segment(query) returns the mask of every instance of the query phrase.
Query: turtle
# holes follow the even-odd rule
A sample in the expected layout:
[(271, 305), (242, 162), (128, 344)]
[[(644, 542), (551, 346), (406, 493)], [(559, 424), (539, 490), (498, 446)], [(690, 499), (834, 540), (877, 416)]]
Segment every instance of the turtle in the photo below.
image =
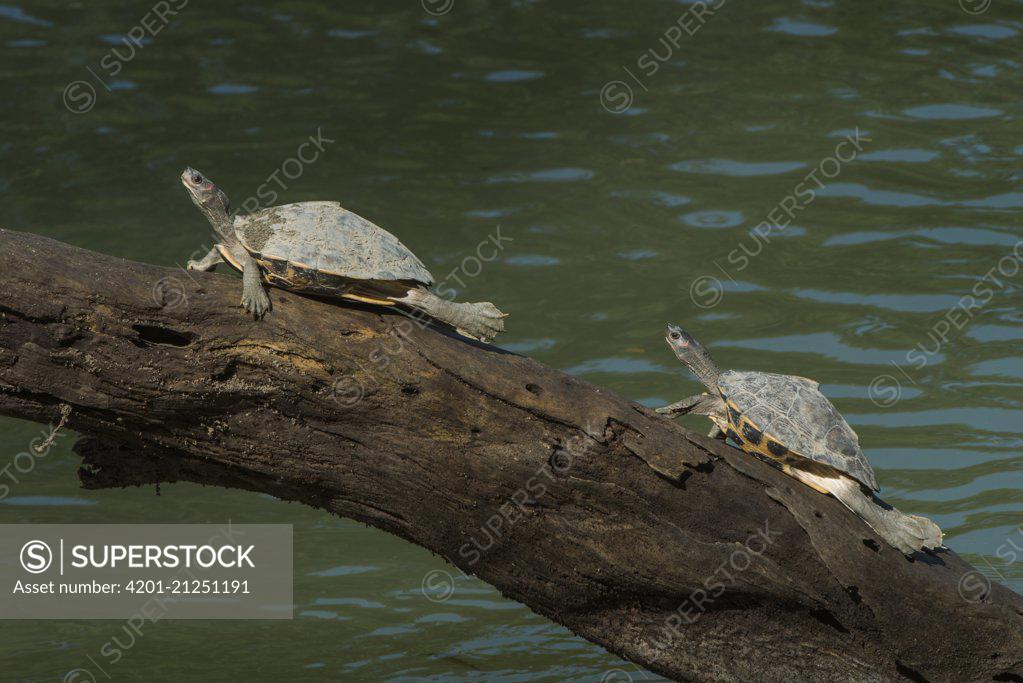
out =
[(942, 548), (942, 531), (928, 518), (903, 514), (876, 496), (879, 489), (872, 467), (861, 449), (857, 435), (820, 389), (819, 382), (804, 377), (751, 371), (719, 370), (704, 347), (679, 325), (667, 324), (665, 339), (679, 360), (710, 390), (657, 409), (658, 413), (672, 417), (689, 413), (708, 416), (713, 423), (709, 436), (731, 440), (747, 453), (768, 459), (788, 474), (818, 492), (832, 495), (866, 522), (881, 538), (906, 555), (925, 549)]
[(391, 233), (333, 201), (311, 201), (275, 206), (232, 218), (228, 196), (205, 175), (188, 166), (181, 175), (181, 181), (196, 206), (207, 218), (219, 240), (200, 260), (188, 260), (188, 270), (210, 271), (223, 261), (243, 275), (242, 306), (258, 320), (271, 308), (263, 283), (298, 292), (391, 307), (397, 306), (426, 314), (454, 328), (464, 336), (487, 342), (504, 330), (504, 313), (491, 303), (459, 303), (446, 300), (429, 291), (435, 280), (421, 261)]

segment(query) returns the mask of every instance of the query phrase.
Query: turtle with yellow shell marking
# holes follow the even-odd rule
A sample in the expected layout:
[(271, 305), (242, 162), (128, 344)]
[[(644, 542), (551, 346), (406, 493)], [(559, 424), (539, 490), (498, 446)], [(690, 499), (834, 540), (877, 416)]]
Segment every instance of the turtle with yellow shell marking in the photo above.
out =
[(776, 463), (789, 475), (820, 492), (833, 495), (861, 518), (891, 545), (907, 555), (919, 550), (941, 548), (942, 533), (936, 524), (923, 517), (903, 514), (877, 497), (878, 485), (873, 471), (859, 444), (857, 435), (827, 398), (820, 392), (818, 383), (803, 377), (756, 372), (720, 371), (711, 359), (709, 353), (688, 333), (677, 325), (668, 324), (665, 339), (676, 355), (710, 391), (658, 409), (659, 413), (670, 416), (690, 413), (707, 415), (714, 424), (710, 436), (730, 439), (748, 453), (764, 457)]

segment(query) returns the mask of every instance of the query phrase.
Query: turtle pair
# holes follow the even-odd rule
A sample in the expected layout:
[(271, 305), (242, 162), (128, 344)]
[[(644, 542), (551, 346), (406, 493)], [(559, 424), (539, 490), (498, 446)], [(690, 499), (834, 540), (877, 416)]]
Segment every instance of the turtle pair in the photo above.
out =
[(709, 391), (657, 409), (658, 413), (671, 416), (690, 413), (708, 416), (714, 425), (709, 436), (730, 439), (746, 452), (775, 462), (784, 472), (821, 493), (830, 493), (861, 518), (885, 541), (907, 555), (922, 549), (942, 547), (942, 531), (932, 521), (923, 517), (903, 514), (877, 497), (878, 487), (874, 473), (859, 444), (857, 435), (821, 391), (817, 382), (803, 377), (756, 372), (719, 370), (704, 347), (682, 328), (669, 323), (666, 330), (666, 341), (677, 357), (690, 369)]
[[(491, 303), (456, 303), (441, 298), (429, 291), (434, 279), (419, 259), (393, 235), (335, 202), (304, 202), (274, 207), (232, 218), (228, 196), (202, 173), (187, 167), (180, 177), (195, 204), (210, 222), (220, 241), (201, 260), (188, 262), (187, 268), (208, 271), (224, 261), (243, 274), (242, 306), (259, 319), (271, 306), (263, 286), (264, 282), (295, 292), (321, 295), (420, 312), (448, 324), (464, 335), (487, 342), (504, 329), (503, 314)], [(756, 372), (719, 371), (702, 345), (676, 325), (668, 325), (666, 339), (678, 358), (689, 367), (710, 391), (658, 409), (668, 416), (690, 413), (707, 415), (714, 424), (711, 436), (730, 438), (745, 451), (775, 461), (788, 474), (819, 492), (832, 494), (863, 519), (886, 541), (904, 553), (941, 546), (942, 531), (929, 519), (903, 514), (874, 496), (878, 488), (872, 468), (860, 448), (856, 434), (819, 389), (819, 383), (805, 378)]]
[(491, 303), (457, 303), (441, 298), (428, 289), (435, 281), (421, 261), (392, 234), (354, 213), (343, 209), (338, 202), (320, 201), (296, 203), (268, 208), (243, 216), (231, 217), (229, 197), (210, 179), (192, 168), (186, 168), (180, 179), (198, 208), (207, 217), (220, 241), (201, 260), (189, 260), (187, 269), (209, 271), (224, 261), (243, 274), (242, 307), (259, 319), (271, 307), (263, 282), (291, 291), (326, 296), (424, 313), (455, 328), (460, 334), (487, 342), (504, 330), (504, 314)]

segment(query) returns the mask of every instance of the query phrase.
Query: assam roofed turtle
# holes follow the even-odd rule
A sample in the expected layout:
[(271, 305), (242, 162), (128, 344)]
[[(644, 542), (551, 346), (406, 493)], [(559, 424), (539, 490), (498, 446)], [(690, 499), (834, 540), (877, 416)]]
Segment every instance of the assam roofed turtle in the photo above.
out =
[(504, 314), (491, 303), (457, 303), (441, 298), (428, 289), (435, 281), (421, 261), (392, 234), (332, 201), (312, 201), (275, 206), (241, 216), (232, 216), (227, 195), (205, 175), (189, 167), (181, 174), (181, 180), (197, 207), (208, 219), (220, 240), (203, 259), (188, 262), (188, 269), (209, 271), (222, 261), (243, 273), (242, 305), (259, 319), (271, 305), (262, 282), (296, 292), (329, 296), (384, 306), (399, 306), (424, 313), (455, 328), (464, 335), (487, 342), (504, 330)]
[(858, 515), (892, 546), (907, 554), (923, 549), (939, 548), (942, 544), (942, 533), (937, 525), (923, 517), (903, 514), (874, 495), (878, 488), (874, 472), (859, 444), (857, 435), (830, 401), (821, 393), (817, 382), (803, 377), (758, 372), (720, 371), (706, 350), (694, 337), (677, 325), (668, 324), (665, 337), (678, 359), (684, 363), (710, 391), (658, 409), (659, 413), (671, 416), (688, 413), (707, 415), (715, 423), (711, 435), (731, 439), (746, 452), (764, 457), (778, 464), (786, 473), (818, 491), (831, 494)]

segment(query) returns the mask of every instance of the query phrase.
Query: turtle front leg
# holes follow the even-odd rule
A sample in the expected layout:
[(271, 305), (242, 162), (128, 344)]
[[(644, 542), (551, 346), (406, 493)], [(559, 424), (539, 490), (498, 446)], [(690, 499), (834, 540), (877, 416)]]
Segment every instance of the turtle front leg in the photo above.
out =
[(720, 396), (704, 393), (695, 395), (669, 405), (656, 409), (657, 413), (671, 417), (683, 414), (698, 414), (705, 415), (724, 414), (725, 408), (723, 401)]
[(199, 260), (189, 260), (186, 265), (187, 270), (196, 270), (206, 272), (214, 270), (217, 265), (223, 262), (223, 258), (220, 253), (217, 247), (213, 247), (206, 256)]
[(683, 414), (700, 414), (709, 416), (714, 424), (708, 434), (709, 438), (725, 438), (725, 433), (719, 425), (727, 422), (726, 406), (720, 396), (705, 393), (689, 397), (669, 405), (656, 409), (658, 413), (671, 417)]
[(257, 319), (261, 318), (270, 307), (270, 301), (264, 289), (258, 264), (250, 255), (246, 254), (243, 260), (243, 281), (242, 306)]

